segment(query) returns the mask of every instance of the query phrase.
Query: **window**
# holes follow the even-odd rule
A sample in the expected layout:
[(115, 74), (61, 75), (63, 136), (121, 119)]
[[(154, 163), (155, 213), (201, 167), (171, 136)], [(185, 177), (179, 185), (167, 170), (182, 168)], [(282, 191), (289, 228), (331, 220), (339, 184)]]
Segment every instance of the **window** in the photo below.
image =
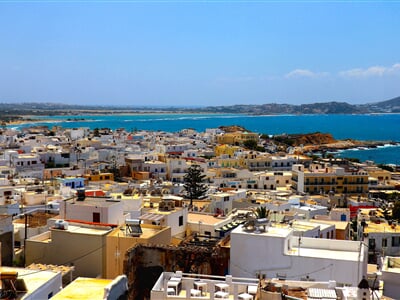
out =
[(382, 247), (387, 247), (387, 238), (383, 238), (382, 241)]
[(400, 236), (393, 236), (392, 239), (392, 247), (399, 247), (400, 245)]
[(179, 226), (183, 226), (183, 216), (179, 216)]
[(96, 212), (93, 212), (93, 222), (98, 223), (100, 223), (100, 213)]
[(368, 246), (370, 250), (375, 249), (375, 239), (371, 239), (373, 238), (369, 239)]

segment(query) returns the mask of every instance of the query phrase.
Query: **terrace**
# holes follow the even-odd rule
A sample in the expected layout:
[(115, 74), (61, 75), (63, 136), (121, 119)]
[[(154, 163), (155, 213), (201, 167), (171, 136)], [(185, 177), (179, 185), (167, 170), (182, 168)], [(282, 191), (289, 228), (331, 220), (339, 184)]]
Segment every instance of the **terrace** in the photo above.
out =
[(258, 279), (242, 278), (238, 278), (228, 275), (224, 277), (222, 276), (215, 276), (196, 274), (188, 274), (179, 271), (175, 272), (166, 272), (162, 273), (151, 291), (151, 300), (166, 299), (228, 299), (251, 300), (255, 299), (257, 294), (259, 281)]

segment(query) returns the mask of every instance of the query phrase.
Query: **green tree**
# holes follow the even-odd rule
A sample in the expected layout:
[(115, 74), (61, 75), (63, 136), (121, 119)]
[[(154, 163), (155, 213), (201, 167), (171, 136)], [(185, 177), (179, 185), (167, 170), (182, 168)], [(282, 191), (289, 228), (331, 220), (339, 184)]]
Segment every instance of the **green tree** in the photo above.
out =
[(382, 164), (378, 164), (377, 166), (384, 170), (390, 171), (391, 172), (395, 172), (395, 169), (392, 167), (388, 165)]
[(113, 173), (114, 179), (114, 181), (120, 182), (121, 180), (121, 176), (119, 166), (117, 164), (117, 160), (115, 156), (113, 155), (111, 158), (111, 173)]
[(197, 199), (206, 194), (208, 190), (208, 187), (206, 183), (205, 185), (205, 177), (206, 177), (202, 172), (200, 165), (193, 164), (188, 168), (188, 172), (187, 173), (184, 177), (184, 188), (188, 197), (190, 198), (190, 208), (194, 207), (193, 206), (193, 199)]
[(267, 210), (265, 206), (258, 206), (255, 211), (255, 214), (258, 219), (265, 218), (267, 218), (269, 215), (269, 210)]
[(394, 204), (393, 208), (392, 209), (392, 215), (393, 219), (400, 221), (400, 201), (396, 201)]
[(93, 135), (96, 137), (99, 137), (100, 136), (99, 132), (99, 128), (95, 128), (93, 131)]
[(253, 150), (255, 150), (256, 149), (258, 145), (256, 140), (246, 140), (243, 142), (243, 146), (248, 149)]

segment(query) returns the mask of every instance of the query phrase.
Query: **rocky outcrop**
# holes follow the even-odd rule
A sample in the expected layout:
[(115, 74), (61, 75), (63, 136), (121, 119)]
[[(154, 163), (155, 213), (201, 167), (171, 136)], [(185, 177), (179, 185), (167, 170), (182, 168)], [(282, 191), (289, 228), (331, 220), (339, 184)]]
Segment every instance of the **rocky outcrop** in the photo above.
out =
[(337, 142), (332, 136), (331, 134), (327, 133), (321, 133), (318, 132), (314, 133), (306, 134), (292, 135), (290, 139), (294, 140), (294, 146), (298, 146), (302, 145), (306, 146), (309, 145), (316, 145), (331, 144)]
[(241, 126), (237, 125), (231, 125), (229, 126), (220, 126), (219, 129), (223, 130), (225, 132), (250, 132), (252, 131), (248, 130), (245, 128)]

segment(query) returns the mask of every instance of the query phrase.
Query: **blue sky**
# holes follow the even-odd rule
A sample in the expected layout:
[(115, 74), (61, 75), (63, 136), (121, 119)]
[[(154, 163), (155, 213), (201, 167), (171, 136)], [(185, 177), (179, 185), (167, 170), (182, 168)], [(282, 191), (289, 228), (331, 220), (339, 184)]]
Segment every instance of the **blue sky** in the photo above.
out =
[(348, 1), (323, 2), (317, 1), (127, 1), (0, 1), (0, 102), (59, 102), (71, 104), (104, 105), (167, 105), (182, 106), (281, 103), (295, 104), (334, 101), (361, 103), (380, 101), (400, 96), (400, 2)]

